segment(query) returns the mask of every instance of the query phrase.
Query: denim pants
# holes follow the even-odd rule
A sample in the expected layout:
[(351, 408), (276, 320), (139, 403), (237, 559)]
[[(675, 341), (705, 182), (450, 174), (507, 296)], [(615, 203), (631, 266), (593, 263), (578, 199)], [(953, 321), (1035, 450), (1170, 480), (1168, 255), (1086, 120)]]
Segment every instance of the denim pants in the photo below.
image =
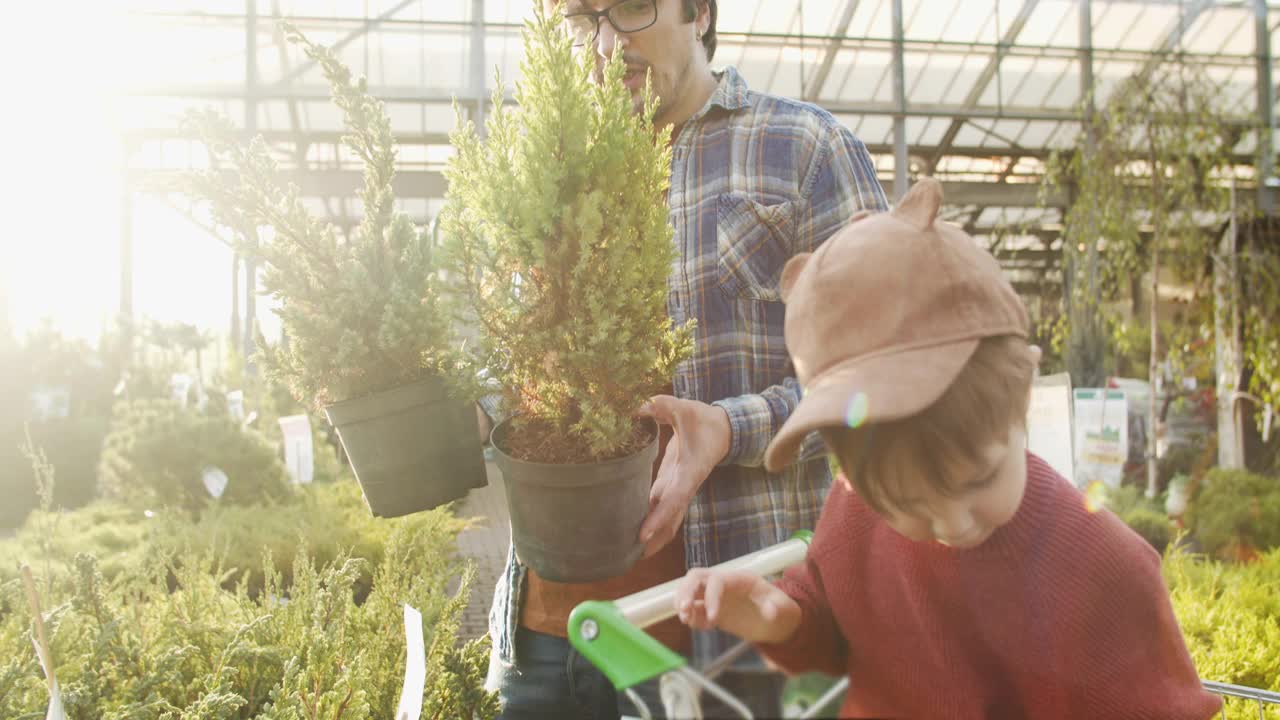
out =
[[(502, 660), (495, 651), (491, 656), (486, 685), (487, 690), (498, 690), (503, 710), (497, 720), (618, 720), (622, 716), (641, 716), (625, 693), (618, 693), (604, 674), (574, 649), (567, 639), (519, 627), (515, 639), (515, 652), (519, 666)], [(655, 719), (664, 717), (658, 691), (658, 681), (654, 680), (634, 689), (640, 694)]]
[[(515, 638), (517, 665), (502, 660), (495, 651), (491, 656), (485, 689), (498, 691), (503, 709), (497, 720), (617, 720), (625, 716), (640, 717), (641, 713), (626, 694), (615, 691), (607, 677), (574, 649), (567, 639), (545, 634), (519, 627)], [(780, 717), (780, 699), (784, 679), (780, 674), (754, 672), (738, 673), (729, 671), (715, 681), (750, 707), (755, 717), (763, 719)], [(656, 719), (665, 718), (659, 692), (659, 681), (655, 679), (633, 689), (638, 693)], [(704, 718), (733, 718), (740, 717), (704, 693), (701, 698)]]

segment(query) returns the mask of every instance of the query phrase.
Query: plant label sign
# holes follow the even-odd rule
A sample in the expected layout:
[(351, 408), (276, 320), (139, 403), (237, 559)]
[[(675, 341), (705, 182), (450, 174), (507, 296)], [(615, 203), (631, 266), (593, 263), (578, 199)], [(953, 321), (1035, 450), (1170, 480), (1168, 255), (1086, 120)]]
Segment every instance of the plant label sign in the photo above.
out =
[(1072, 394), (1069, 374), (1062, 373), (1037, 378), (1032, 388), (1027, 417), (1027, 445), (1029, 450), (1045, 460), (1050, 466), (1065, 478), (1074, 478), (1074, 434), (1072, 424)]
[(45, 664), (45, 654), (41, 650), (39, 642), (33, 637), (33, 642), (41, 668), (45, 673), (48, 682), (50, 697), (50, 702), (46, 713), (45, 720), (67, 720), (67, 716), (61, 699), (59, 686), (56, 679), (50, 674), (50, 670)]
[(1124, 466), (1128, 456), (1128, 399), (1125, 391), (1105, 389), (1075, 389), (1074, 394), (1075, 436), (1075, 482), (1078, 487), (1086, 488), (1099, 481), (1109, 487), (1119, 487), (1123, 477)]
[(286, 468), (295, 484), (308, 484), (312, 482), (314, 471), (314, 451), (310, 421), (306, 414), (281, 417), (279, 421), (283, 436)]
[(206, 489), (210, 496), (216, 499), (220, 498), (224, 493), (229, 481), (228, 476), (220, 469), (212, 466), (208, 466), (202, 470), (202, 481)]
[(423, 693), (425, 688), (426, 672), (426, 657), (421, 614), (414, 607), (404, 604), (404, 620), (407, 652), (404, 682), (395, 720), (420, 720)]

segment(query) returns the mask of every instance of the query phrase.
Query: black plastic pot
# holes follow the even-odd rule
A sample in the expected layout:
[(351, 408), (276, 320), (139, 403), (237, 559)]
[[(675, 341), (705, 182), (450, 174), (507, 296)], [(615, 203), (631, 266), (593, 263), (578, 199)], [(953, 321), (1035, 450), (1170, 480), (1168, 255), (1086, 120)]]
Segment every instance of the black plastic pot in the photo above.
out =
[(512, 541), (518, 558), (541, 577), (556, 582), (591, 582), (622, 575), (639, 560), (644, 549), (637, 536), (647, 512), (653, 465), (658, 449), (657, 423), (652, 424), (653, 442), (628, 457), (592, 464), (546, 464), (520, 460), (505, 454), (503, 441), (512, 426), (506, 420), (495, 427), (491, 436), (499, 468), (502, 472), (510, 516)]
[(486, 486), (487, 479), (474, 404), (449, 397), (440, 378), (429, 378), (412, 384), (326, 406), (325, 413), (337, 432), (372, 514), (379, 517), (396, 517), (434, 508), (465, 496), (470, 489)]

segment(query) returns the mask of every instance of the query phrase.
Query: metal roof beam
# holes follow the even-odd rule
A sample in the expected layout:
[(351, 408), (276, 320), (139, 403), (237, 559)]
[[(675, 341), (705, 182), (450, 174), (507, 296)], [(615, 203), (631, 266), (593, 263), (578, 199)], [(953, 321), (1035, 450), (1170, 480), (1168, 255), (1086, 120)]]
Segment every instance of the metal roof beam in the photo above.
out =
[(846, 0), (844, 7), (835, 29), (835, 36), (829, 40), (823, 58), (815, 75), (811, 86), (804, 99), (810, 102), (816, 102), (823, 89), (832, 69), (836, 55), (841, 48), (858, 5), (858, 0)]
[[(370, 32), (373, 28), (415, 2), (417, 0), (402, 0), (393, 7), (375, 18), (366, 19), (362, 26), (351, 32), (329, 47), (330, 51), (336, 54), (347, 45)], [(315, 60), (309, 59), (287, 74), (274, 84), (278, 87), (284, 87), (289, 85), (296, 79), (317, 65)]]
[[(1026, 0), (1015, 18), (1003, 35), (994, 55), (983, 70), (963, 102), (965, 108), (975, 108), (990, 83), (995, 77), (999, 69), (1000, 63), (1007, 51), (1007, 46), (1014, 44), (1040, 0)], [(938, 151), (930, 158), (929, 175), (941, 159), (947, 153), (947, 149), (954, 141), (966, 119), (958, 117), (953, 119), (938, 145)]]

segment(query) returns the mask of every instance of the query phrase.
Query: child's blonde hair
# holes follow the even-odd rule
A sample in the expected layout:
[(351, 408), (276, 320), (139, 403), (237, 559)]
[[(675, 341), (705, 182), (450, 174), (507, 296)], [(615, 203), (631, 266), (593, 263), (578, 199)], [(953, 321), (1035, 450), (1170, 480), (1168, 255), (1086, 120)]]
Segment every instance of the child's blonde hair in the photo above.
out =
[(855, 428), (829, 427), (820, 431), (829, 449), (837, 456), (842, 469), (860, 497), (881, 514), (901, 505), (900, 471), (894, 465), (904, 448), (916, 452), (916, 467), (924, 467), (927, 484), (944, 495), (955, 493), (946, 471), (947, 461), (958, 457), (979, 465), (981, 451), (995, 441), (1002, 440), (1014, 424), (1025, 425), (1030, 390), (1037, 362), (1025, 338), (1013, 335), (984, 338), (960, 374), (935, 403), (912, 417)]

